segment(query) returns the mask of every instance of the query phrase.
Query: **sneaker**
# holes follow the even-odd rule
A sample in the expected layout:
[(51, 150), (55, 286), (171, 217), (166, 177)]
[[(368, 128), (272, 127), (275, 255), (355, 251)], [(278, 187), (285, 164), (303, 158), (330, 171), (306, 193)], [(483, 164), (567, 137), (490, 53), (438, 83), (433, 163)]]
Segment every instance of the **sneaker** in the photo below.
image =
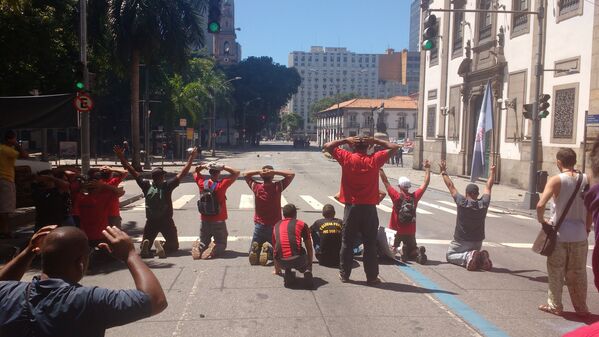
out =
[(480, 267), (480, 252), (476, 250), (472, 251), (467, 261), (466, 268), (469, 271), (474, 271), (479, 269)]
[(304, 274), (304, 280), (305, 288), (308, 290), (312, 290), (314, 286), (313, 281), (313, 276), (311, 271), (306, 271)]
[(423, 265), (426, 264), (427, 260), (427, 255), (425, 254), (426, 250), (424, 246), (420, 246), (418, 249), (418, 255), (416, 259), (416, 262)]
[(345, 276), (344, 274), (340, 273), (339, 276), (340, 281), (343, 283), (348, 283), (349, 281), (349, 277)]
[(379, 277), (376, 277), (376, 278), (369, 280), (367, 280), (367, 285), (370, 286), (374, 286), (378, 285), (382, 282)]
[(215, 243), (212, 240), (208, 246), (202, 253), (201, 255), (201, 259), (211, 259), (215, 257), (214, 254)]
[(353, 252), (354, 256), (360, 256), (363, 252), (362, 246), (358, 246), (358, 247), (353, 248)]
[(479, 256), (480, 261), (479, 262), (481, 269), (488, 271), (492, 269), (492, 261), (490, 260), (488, 251), (484, 250), (481, 250)]
[(261, 249), (259, 257), (259, 264), (263, 266), (266, 266), (269, 260), (269, 251), (270, 251), (272, 246), (271, 246), (269, 242), (264, 242), (261, 248)]
[(199, 239), (195, 241), (192, 247), (191, 253), (192, 255), (193, 260), (197, 260), (201, 259), (202, 252), (201, 247), (200, 241)]
[(156, 254), (157, 254), (159, 258), (163, 259), (166, 258), (166, 253), (164, 249), (164, 241), (159, 240), (155, 240), (154, 243), (154, 245), (156, 249)]
[(153, 258), (153, 255), (150, 249), (150, 245), (149, 240), (146, 239), (142, 241), (140, 248), (140, 254), (141, 258)]
[(289, 288), (293, 283), (296, 277), (295, 272), (291, 271), (291, 269), (286, 269), (284, 272), (284, 286), (287, 288)]
[(258, 243), (254, 241), (253, 243), (252, 241), (251, 249), (249, 255), (249, 259), (250, 265), (257, 265), (259, 264), (258, 253), (260, 247)]

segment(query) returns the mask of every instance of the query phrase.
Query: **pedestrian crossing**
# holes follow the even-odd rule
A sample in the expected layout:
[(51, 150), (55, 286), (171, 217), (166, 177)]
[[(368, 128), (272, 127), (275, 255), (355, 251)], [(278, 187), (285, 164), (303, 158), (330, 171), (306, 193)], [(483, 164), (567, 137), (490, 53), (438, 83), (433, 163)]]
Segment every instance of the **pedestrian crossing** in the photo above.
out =
[[(288, 203), (288, 197), (301, 210), (308, 210), (321, 211), (325, 203), (333, 203), (340, 208), (345, 206), (332, 196), (329, 196), (325, 199), (320, 201), (315, 197), (311, 195), (300, 195), (295, 197), (287, 196), (281, 196), (281, 207)], [(443, 200), (425, 201), (420, 199), (416, 213), (424, 215), (440, 215), (448, 213), (448, 214), (457, 215), (457, 207), (454, 202)], [(229, 209), (235, 209), (235, 205), (240, 210), (254, 210), (254, 194), (240, 194), (237, 202), (233, 197), (229, 196), (228, 205)], [(486, 217), (491, 218), (501, 218), (506, 217), (524, 220), (533, 220), (533, 218), (518, 214), (511, 214), (507, 211), (490, 207)], [(191, 194), (187, 194), (181, 196), (173, 201), (173, 210), (183, 209), (189, 202), (197, 197), (197, 195)], [(393, 204), (390, 198), (386, 196), (380, 204), (375, 207), (383, 213), (392, 213)], [(143, 201), (131, 207), (130, 211), (145, 211), (145, 204)]]

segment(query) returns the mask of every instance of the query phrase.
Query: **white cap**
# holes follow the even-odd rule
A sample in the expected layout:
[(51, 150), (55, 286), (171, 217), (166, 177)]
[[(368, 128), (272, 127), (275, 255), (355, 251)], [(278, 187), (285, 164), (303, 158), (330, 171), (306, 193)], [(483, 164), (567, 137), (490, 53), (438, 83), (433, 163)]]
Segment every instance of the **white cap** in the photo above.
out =
[(406, 177), (403, 176), (398, 179), (398, 186), (401, 188), (408, 189), (408, 191), (411, 187), (411, 183), (410, 180)]

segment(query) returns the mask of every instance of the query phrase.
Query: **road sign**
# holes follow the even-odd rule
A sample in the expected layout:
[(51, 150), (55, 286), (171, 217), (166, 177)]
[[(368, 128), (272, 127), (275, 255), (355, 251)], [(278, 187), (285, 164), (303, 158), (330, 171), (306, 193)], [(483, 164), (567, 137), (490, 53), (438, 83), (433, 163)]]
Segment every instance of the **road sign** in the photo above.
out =
[(592, 115), (588, 115), (586, 119), (586, 123), (589, 124), (599, 124), (599, 114), (594, 114)]
[(74, 107), (80, 112), (88, 112), (93, 109), (94, 104), (92, 99), (88, 94), (84, 93), (78, 93), (76, 97), (74, 98), (73, 103)]
[(187, 128), (186, 131), (186, 135), (188, 140), (193, 140), (194, 132), (194, 128)]
[(187, 125), (187, 120), (183, 118), (182, 117), (179, 121), (179, 126), (182, 127), (186, 127)]

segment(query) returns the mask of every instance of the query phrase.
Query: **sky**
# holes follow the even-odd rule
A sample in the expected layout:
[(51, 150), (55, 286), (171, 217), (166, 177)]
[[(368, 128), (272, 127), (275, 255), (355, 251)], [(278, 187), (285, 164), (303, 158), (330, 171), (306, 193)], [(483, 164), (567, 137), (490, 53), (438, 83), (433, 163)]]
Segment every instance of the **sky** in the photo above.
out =
[(236, 27), (242, 28), (237, 33), (237, 40), (242, 46), (242, 58), (253, 56), (270, 56), (278, 63), (287, 65), (288, 54), (293, 51), (309, 51), (311, 46), (335, 47), (347, 47), (349, 51), (360, 53), (384, 53), (387, 48), (392, 48), (398, 51), (408, 47), (410, 4), (411, 0), (235, 0)]

